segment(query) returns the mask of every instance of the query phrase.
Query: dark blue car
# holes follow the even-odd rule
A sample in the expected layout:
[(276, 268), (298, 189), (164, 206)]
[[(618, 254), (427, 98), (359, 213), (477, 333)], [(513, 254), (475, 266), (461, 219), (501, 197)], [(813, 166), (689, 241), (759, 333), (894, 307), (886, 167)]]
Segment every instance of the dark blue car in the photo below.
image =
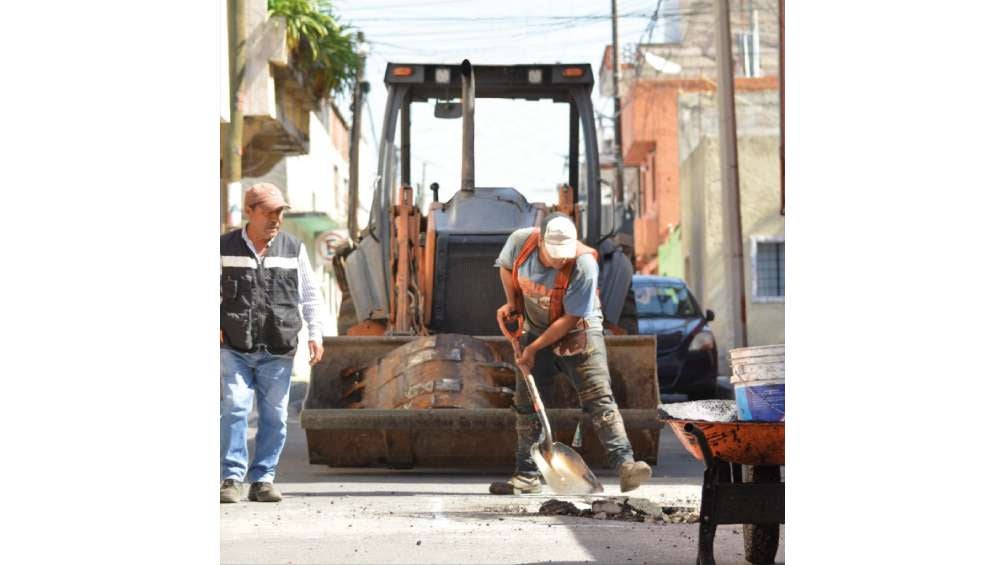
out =
[(717, 386), (718, 366), (718, 355), (716, 343), (709, 324), (714, 318), (714, 313), (710, 310), (703, 312), (684, 281), (680, 278), (643, 275), (634, 275), (633, 288), (636, 302), (639, 334), (655, 335), (657, 342), (657, 363), (660, 394), (685, 394), (692, 399), (714, 398)]

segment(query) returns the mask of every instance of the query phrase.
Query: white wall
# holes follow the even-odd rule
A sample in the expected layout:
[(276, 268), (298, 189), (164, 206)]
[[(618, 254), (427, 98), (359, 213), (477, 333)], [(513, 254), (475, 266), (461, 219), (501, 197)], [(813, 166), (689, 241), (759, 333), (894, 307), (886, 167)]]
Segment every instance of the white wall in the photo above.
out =
[[(720, 373), (725, 374), (729, 372), (728, 351), (736, 345), (730, 320), (739, 313), (734, 312), (724, 284), (725, 268), (724, 263), (717, 113), (714, 96), (708, 94), (684, 93), (680, 95), (680, 130), (682, 241), (688, 280), (703, 306), (715, 311), (716, 319), (711, 325), (718, 344)], [(777, 91), (736, 93), (736, 100), (739, 170), (747, 320), (747, 345), (752, 346), (784, 343), (784, 302), (753, 302), (752, 295), (751, 239), (755, 236), (784, 237), (784, 218), (780, 213), (779, 114)]]
[(324, 212), (337, 221), (344, 221), (338, 214), (335, 198), (335, 168), (347, 175), (348, 164), (334, 146), (329, 134), (315, 113), (311, 112), (310, 117), (309, 134), (310, 138), (309, 151), (306, 155), (286, 157), (286, 187), (288, 200), (294, 211), (313, 211)]

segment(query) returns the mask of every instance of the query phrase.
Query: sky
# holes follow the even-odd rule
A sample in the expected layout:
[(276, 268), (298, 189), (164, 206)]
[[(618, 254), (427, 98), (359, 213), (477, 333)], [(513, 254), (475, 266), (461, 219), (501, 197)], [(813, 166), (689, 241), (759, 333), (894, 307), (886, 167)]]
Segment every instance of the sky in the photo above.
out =
[[(342, 23), (364, 33), (369, 47), (365, 77), (370, 82), (369, 113), (377, 121), (363, 132), (365, 136), (379, 135), (386, 96), (383, 77), (388, 62), (438, 62), (459, 63), (466, 58), (477, 64), (590, 63), (597, 81), (603, 50), (612, 40), (609, 0), (552, 1), (428, 0), (419, 3), (402, 0), (333, 0), (333, 6)], [(478, 99), (475, 114), (476, 186), (513, 186), (533, 201), (556, 202), (556, 185), (568, 179), (565, 158), (568, 136), (567, 105), (541, 101), (537, 102)], [(447, 199), (460, 187), (460, 120), (434, 119), (432, 103), (412, 106), (412, 183), (422, 183), (423, 167), (427, 185), (434, 181), (441, 185), (440, 199)], [(621, 45), (631, 45), (649, 37), (658, 42), (663, 34), (662, 22), (649, 26), (659, 0), (625, 0), (618, 2), (618, 34)], [(610, 116), (613, 102), (600, 98), (595, 84), (593, 95), (595, 111)], [(554, 135), (545, 133), (553, 127)]]

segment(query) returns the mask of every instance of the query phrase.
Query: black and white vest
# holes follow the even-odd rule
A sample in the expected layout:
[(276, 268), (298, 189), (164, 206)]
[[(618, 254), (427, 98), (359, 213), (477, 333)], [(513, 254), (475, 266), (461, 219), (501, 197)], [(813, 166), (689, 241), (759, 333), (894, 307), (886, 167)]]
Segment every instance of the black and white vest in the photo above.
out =
[(247, 352), (263, 344), (271, 354), (291, 354), (297, 346), (297, 335), (302, 326), (299, 310), (298, 259), (301, 241), (293, 235), (280, 231), (259, 261), (242, 236), (242, 230), (238, 229), (220, 236), (221, 274), (221, 327), (224, 337), (224, 346), (238, 351)]

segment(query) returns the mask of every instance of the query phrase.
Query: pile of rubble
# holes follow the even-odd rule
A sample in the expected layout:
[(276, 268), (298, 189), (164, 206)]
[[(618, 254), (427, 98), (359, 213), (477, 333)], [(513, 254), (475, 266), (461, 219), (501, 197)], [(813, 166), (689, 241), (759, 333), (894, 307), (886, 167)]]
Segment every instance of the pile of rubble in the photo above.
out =
[(551, 499), (543, 503), (538, 510), (539, 515), (563, 515), (599, 519), (654, 523), (658, 522), (667, 523), (696, 523), (700, 520), (698, 513), (692, 508), (663, 507), (644, 498), (622, 497), (615, 497), (593, 501), (590, 508), (581, 509), (572, 502), (555, 499)]

